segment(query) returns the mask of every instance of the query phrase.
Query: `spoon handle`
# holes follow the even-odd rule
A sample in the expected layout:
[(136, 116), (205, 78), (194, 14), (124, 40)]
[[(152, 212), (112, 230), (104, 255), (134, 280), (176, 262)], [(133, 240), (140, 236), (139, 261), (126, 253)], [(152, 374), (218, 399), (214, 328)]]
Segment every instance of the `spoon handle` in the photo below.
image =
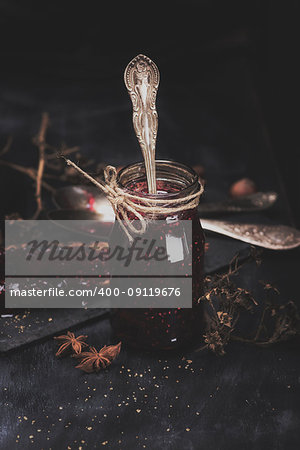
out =
[(156, 185), (155, 150), (158, 125), (158, 115), (156, 109), (156, 97), (159, 84), (159, 72), (155, 63), (149, 58), (141, 54), (133, 59), (127, 66), (124, 73), (124, 81), (132, 102), (133, 108), (133, 124), (135, 132), (141, 148), (145, 163), (146, 173), (149, 193), (156, 194), (157, 190)]
[(201, 224), (204, 229), (211, 231), (237, 239), (251, 244), (270, 249), (277, 250), (287, 250), (300, 246), (300, 231), (294, 228), (282, 225), (247, 224), (213, 220), (201, 219)]

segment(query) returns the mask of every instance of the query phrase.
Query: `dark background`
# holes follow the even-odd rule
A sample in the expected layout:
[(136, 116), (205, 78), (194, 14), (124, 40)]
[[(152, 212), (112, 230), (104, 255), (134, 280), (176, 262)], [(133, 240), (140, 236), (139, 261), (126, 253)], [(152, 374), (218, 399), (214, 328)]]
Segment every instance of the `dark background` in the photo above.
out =
[[(300, 161), (298, 125), (298, 79), (297, 61), (299, 50), (299, 1), (221, 1), (113, 2), (28, 1), (2, 0), (0, 4), (0, 37), (2, 116), (12, 111), (10, 120), (3, 121), (0, 132), (2, 141), (6, 134), (16, 132), (21, 118), (35, 108), (36, 114), (48, 107), (50, 97), (60, 110), (67, 114), (64, 102), (76, 108), (76, 98), (81, 107), (94, 112), (93, 119), (99, 112), (99, 127), (101, 127), (101, 105), (118, 105), (124, 112), (117, 125), (126, 133), (125, 144), (137, 150), (130, 124), (130, 105), (122, 81), (123, 70), (130, 59), (140, 52), (148, 55), (157, 63), (161, 72), (161, 84), (158, 101), (161, 122), (158, 143), (159, 156), (181, 156), (183, 150), (165, 151), (165, 139), (174, 140), (176, 146), (178, 137), (164, 119), (174, 103), (181, 106), (172, 119), (178, 126), (186, 120), (191, 102), (200, 104), (202, 109), (218, 115), (218, 111), (212, 111), (215, 96), (224, 95), (223, 82), (239, 83), (241, 64), (244, 78), (238, 93), (231, 95), (223, 102), (230, 115), (251, 84), (253, 96), (257, 96), (257, 110), (266, 126), (265, 136), (273, 150), (288, 197), (296, 224), (300, 224), (299, 199), (299, 179)], [(197, 135), (198, 146), (205, 146), (207, 128), (212, 126), (200, 112), (198, 119), (202, 132), (193, 134), (193, 128), (197, 128), (197, 119), (184, 127), (185, 139), (183, 145), (190, 147), (188, 163), (201, 163), (201, 153), (194, 144)], [(89, 153), (91, 136), (87, 126), (84, 137), (72, 135), (75, 144), (80, 144), (83, 151)], [(131, 160), (122, 155), (121, 145), (113, 127), (107, 133), (118, 148), (115, 153), (119, 163)], [(197, 77), (207, 86), (208, 96), (206, 100), (197, 88)], [(188, 97), (181, 96), (180, 87), (191, 84), (191, 91)], [(65, 126), (60, 123), (57, 133), (70, 139)], [(239, 134), (239, 117), (230, 131)], [(210, 92), (208, 84), (214, 81), (217, 88)], [(101, 133), (94, 137), (101, 147)], [(18, 107), (20, 112), (20, 120), (14, 116)], [(27, 133), (35, 133), (32, 121), (32, 130), (28, 129)], [(36, 96), (34, 100), (28, 97), (34, 92)], [(246, 154), (249, 149), (241, 148), (241, 152)], [(33, 105), (37, 98), (41, 101)]]
[[(42, 111), (49, 111), (51, 123), (47, 139), (54, 146), (65, 140), (69, 145), (79, 145), (83, 154), (98, 161), (119, 165), (142, 159), (132, 127), (130, 101), (123, 83), (123, 71), (129, 61), (139, 53), (144, 53), (156, 62), (162, 74), (158, 97), (159, 129), (157, 145), (157, 156), (205, 166), (207, 182), (204, 201), (225, 199), (231, 183), (245, 176), (252, 178), (261, 191), (276, 190), (280, 199), (270, 210), (237, 218), (246, 221), (300, 225), (299, 198), (298, 70), (299, 46), (299, 1), (210, 1), (112, 2), (26, 1), (0, 0), (0, 138), (2, 145), (10, 133), (14, 138), (12, 150), (4, 158), (26, 165), (36, 165), (37, 153), (30, 140), (38, 131)], [(71, 358), (61, 361), (54, 357), (55, 343), (48, 338), (1, 356), (1, 409), (0, 448), (7, 449), (17, 448), (16, 441), (24, 448), (102, 448), (102, 442), (110, 441), (106, 448), (183, 450), (200, 449), (291, 450), (299, 448), (299, 341), (289, 341), (266, 349), (237, 343), (228, 345), (224, 358), (208, 352), (188, 352), (183, 354), (193, 362), (186, 368), (181, 355), (155, 355), (123, 349), (119, 358), (109, 370), (88, 376), (75, 369)], [(299, 249), (287, 252), (263, 251), (262, 266), (245, 266), (236, 282), (253, 292), (256, 298), (263, 299), (264, 292), (259, 280), (271, 281), (280, 291), (279, 301), (299, 300)], [(12, 170), (0, 166), (1, 207), (5, 213), (19, 211), (26, 219), (34, 212), (32, 182)], [(77, 334), (88, 334), (91, 345), (115, 343), (108, 319), (79, 326)], [(223, 250), (224, 237), (219, 237), (220, 243), (212, 254), (216, 259)], [(255, 325), (255, 318), (248, 316), (247, 325)], [(4, 324), (0, 331), (6, 333)]]

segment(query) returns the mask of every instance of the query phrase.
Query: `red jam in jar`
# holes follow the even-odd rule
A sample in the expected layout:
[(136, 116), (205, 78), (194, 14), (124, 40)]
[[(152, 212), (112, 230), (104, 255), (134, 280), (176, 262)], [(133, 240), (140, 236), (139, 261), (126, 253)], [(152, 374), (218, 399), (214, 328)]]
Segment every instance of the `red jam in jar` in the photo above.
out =
[[(182, 208), (176, 215), (178, 220), (192, 220), (192, 241), (191, 245), (192, 257), (192, 308), (149, 308), (139, 309), (125, 308), (112, 310), (111, 321), (113, 329), (118, 338), (129, 345), (142, 348), (167, 350), (178, 348), (191, 343), (200, 332), (202, 325), (202, 315), (198, 299), (202, 295), (203, 283), (204, 236), (198, 216), (197, 207), (188, 209), (183, 202)], [(198, 177), (194, 170), (180, 163), (168, 161), (156, 161), (157, 194), (148, 194), (144, 163), (133, 164), (122, 169), (118, 175), (118, 184), (128, 192), (144, 199), (150, 198), (155, 199), (175, 199), (184, 198), (197, 192), (200, 188)], [(142, 213), (146, 219), (155, 219), (156, 223), (161, 224), (161, 234), (163, 235), (166, 229), (165, 225), (170, 218), (174, 218), (174, 214), (163, 214), (155, 215)], [(187, 262), (183, 259), (180, 263), (183, 267)], [(153, 280), (153, 287), (157, 286), (157, 281)], [(135, 219), (134, 215), (129, 215), (129, 219)]]

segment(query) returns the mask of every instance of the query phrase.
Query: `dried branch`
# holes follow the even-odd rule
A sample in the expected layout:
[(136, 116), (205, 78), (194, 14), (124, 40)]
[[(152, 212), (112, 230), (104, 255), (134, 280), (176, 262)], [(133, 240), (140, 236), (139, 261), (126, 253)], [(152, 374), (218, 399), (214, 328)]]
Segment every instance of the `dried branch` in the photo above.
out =
[[(94, 161), (82, 157), (79, 152), (79, 146), (68, 147), (65, 143), (62, 143), (59, 149), (46, 142), (46, 135), (49, 124), (49, 117), (48, 113), (43, 113), (41, 122), (38, 134), (33, 140), (34, 145), (38, 147), (38, 168), (25, 166), (6, 160), (0, 159), (0, 165), (6, 166), (26, 175), (35, 182), (35, 190), (36, 210), (33, 216), (35, 220), (41, 212), (43, 207), (42, 196), (42, 187), (53, 194), (57, 190), (44, 180), (44, 179), (71, 183), (71, 184), (80, 182), (77, 174), (63, 163), (64, 162), (56, 157), (58, 152), (66, 156), (75, 153), (76, 158), (80, 160), (83, 167), (90, 166)], [(0, 156), (7, 154), (11, 147), (12, 141), (12, 137), (8, 137), (6, 144), (0, 152)]]
[[(2, 165), (13, 169), (28, 176), (33, 180), (36, 182), (37, 176), (37, 172), (34, 168), (22, 166), (11, 162), (7, 161), (0, 160), (0, 165)], [(48, 190), (49, 192), (53, 193), (55, 192), (55, 188), (54, 188), (44, 181), (42, 179), (42, 184), (44, 188)]]
[(37, 145), (39, 152), (39, 160), (36, 179), (36, 191), (35, 195), (37, 204), (37, 207), (32, 219), (36, 219), (39, 215), (43, 208), (42, 203), (41, 189), (42, 185), (42, 179), (44, 171), (45, 165), (45, 146), (46, 148), (45, 141), (46, 133), (49, 126), (49, 117), (48, 113), (43, 113), (42, 118), (41, 124), (39, 132), (37, 136), (34, 140), (35, 145)]
[[(231, 341), (237, 341), (245, 343), (249, 343), (261, 346), (267, 346), (282, 341), (300, 334), (300, 317), (299, 312), (295, 304), (291, 302), (279, 305), (274, 301), (274, 293), (277, 297), (279, 293), (278, 289), (269, 283), (262, 282), (265, 294), (262, 300), (258, 301), (253, 297), (252, 293), (238, 286), (233, 282), (232, 277), (238, 274), (241, 267), (253, 260), (260, 265), (260, 255), (254, 247), (249, 255), (243, 262), (239, 262), (239, 257), (237, 254), (232, 261), (227, 272), (221, 275), (216, 274), (205, 278), (205, 295), (198, 300), (207, 305), (207, 329), (204, 335), (204, 344), (197, 351), (203, 350), (207, 348), (220, 355), (224, 355), (226, 345)], [(263, 309), (253, 338), (244, 337), (238, 334), (234, 334), (242, 312), (253, 312), (258, 306), (262, 306)]]

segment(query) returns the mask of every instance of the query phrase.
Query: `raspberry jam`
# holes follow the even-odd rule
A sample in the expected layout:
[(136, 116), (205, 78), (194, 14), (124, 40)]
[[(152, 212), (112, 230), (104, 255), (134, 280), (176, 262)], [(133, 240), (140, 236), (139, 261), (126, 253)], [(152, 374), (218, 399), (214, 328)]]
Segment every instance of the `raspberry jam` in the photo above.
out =
[[(175, 213), (179, 220), (192, 220), (192, 242), (191, 246), (192, 256), (192, 274), (193, 308), (175, 308), (169, 309), (165, 308), (131, 309), (114, 309), (111, 316), (111, 320), (114, 331), (118, 338), (129, 345), (142, 348), (167, 350), (180, 347), (192, 342), (201, 329), (202, 316), (198, 300), (202, 294), (203, 284), (203, 271), (204, 237), (196, 208), (187, 209), (183, 203), (181, 212)], [(146, 198), (173, 199), (182, 198), (195, 193), (200, 188), (197, 175), (193, 170), (188, 167), (178, 163), (167, 161), (156, 161), (157, 194), (148, 194), (144, 165), (139, 163), (128, 166), (120, 171), (118, 177), (119, 185), (131, 193)], [(161, 214), (154, 219), (161, 221), (161, 234), (165, 234), (167, 220), (175, 214)], [(157, 287), (157, 281), (153, 280), (153, 287)], [(180, 263), (183, 267), (186, 263), (184, 259)], [(134, 215), (129, 218), (134, 219)]]

